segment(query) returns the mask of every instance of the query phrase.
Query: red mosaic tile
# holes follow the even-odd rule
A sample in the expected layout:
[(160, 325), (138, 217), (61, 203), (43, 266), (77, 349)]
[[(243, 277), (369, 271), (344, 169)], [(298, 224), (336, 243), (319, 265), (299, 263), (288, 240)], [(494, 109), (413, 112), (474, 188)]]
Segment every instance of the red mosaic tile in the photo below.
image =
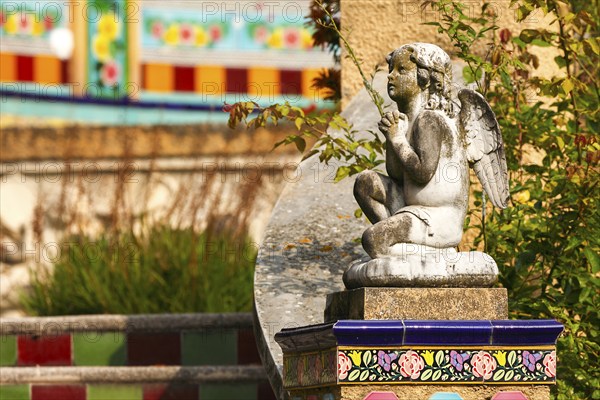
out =
[(193, 92), (195, 89), (195, 67), (178, 66), (174, 66), (174, 77), (175, 91), (184, 91)]
[(72, 364), (71, 341), (71, 335), (46, 336), (41, 337), (35, 336), (18, 336), (17, 342), (18, 352), (17, 365), (22, 366), (33, 366), (37, 365), (44, 366), (68, 366)]
[(86, 400), (86, 387), (83, 385), (33, 385), (31, 389), (31, 400)]
[(256, 343), (254, 335), (252, 329), (240, 329), (238, 332), (238, 365), (251, 364), (261, 364), (260, 356), (258, 352)]
[(179, 333), (158, 333), (154, 334), (142, 333), (132, 333), (127, 335), (128, 365), (133, 366), (164, 365), (181, 365), (181, 342)]
[(269, 382), (261, 382), (258, 386), (258, 394), (257, 398), (261, 400), (277, 400), (277, 399), (273, 391)]
[(296, 70), (281, 70), (280, 73), (281, 90), (281, 94), (294, 94), (294, 95), (302, 93), (302, 71)]
[(32, 56), (17, 55), (17, 80), (20, 81), (32, 82), (34, 79), (34, 60)]
[(226, 68), (226, 89), (228, 93), (246, 93), (248, 89), (248, 78), (247, 69), (241, 68)]
[(143, 390), (143, 400), (199, 400), (199, 389), (198, 385), (168, 384), (150, 384), (148, 385), (144, 385)]

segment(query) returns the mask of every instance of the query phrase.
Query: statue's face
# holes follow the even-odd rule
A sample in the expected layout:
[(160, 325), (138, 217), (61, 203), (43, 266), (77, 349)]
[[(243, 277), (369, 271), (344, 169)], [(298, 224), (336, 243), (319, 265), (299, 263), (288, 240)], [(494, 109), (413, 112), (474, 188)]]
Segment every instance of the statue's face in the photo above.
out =
[(408, 101), (417, 95), (421, 90), (417, 82), (417, 67), (415, 63), (410, 60), (411, 53), (408, 49), (404, 49), (394, 54), (389, 64), (388, 87), (388, 93), (391, 99), (395, 101)]

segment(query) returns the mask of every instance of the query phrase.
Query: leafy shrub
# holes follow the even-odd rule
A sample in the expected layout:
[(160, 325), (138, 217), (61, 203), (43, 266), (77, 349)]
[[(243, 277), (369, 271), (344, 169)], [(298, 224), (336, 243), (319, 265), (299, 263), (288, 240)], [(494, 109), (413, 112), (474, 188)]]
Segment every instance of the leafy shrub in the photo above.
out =
[(31, 293), (23, 300), (29, 312), (39, 315), (94, 314), (105, 313), (134, 314), (138, 313), (227, 312), (251, 311), (252, 307), (254, 262), (257, 248), (246, 236), (233, 234), (229, 232), (197, 234), (192, 228), (179, 229), (164, 225), (157, 225), (144, 234), (134, 234), (131, 230), (111, 231), (93, 239), (88, 236), (70, 237), (62, 243), (60, 256), (51, 271), (47, 269), (46, 274), (35, 273)]

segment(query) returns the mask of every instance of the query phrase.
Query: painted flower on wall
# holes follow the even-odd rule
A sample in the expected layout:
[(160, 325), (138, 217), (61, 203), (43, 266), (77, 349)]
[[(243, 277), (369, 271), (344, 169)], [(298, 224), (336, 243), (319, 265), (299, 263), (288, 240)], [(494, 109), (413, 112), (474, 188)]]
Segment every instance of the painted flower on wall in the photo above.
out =
[(554, 378), (556, 377), (556, 353), (557, 352), (553, 351), (551, 353), (547, 354), (544, 358), (542, 363), (543, 363), (545, 369), (544, 371), (547, 377)]
[(283, 28), (276, 28), (267, 39), (266, 43), (268, 47), (276, 49), (279, 49), (283, 47), (283, 40), (284, 32)]
[(523, 365), (527, 367), (528, 370), (532, 372), (535, 371), (537, 362), (542, 358), (541, 354), (537, 353), (532, 353), (528, 351), (523, 351), (522, 355), (522, 359)]
[(177, 45), (179, 42), (179, 25), (177, 24), (171, 24), (164, 34), (163, 39), (166, 44), (172, 46)]
[(107, 62), (111, 57), (111, 52), (110, 54), (111, 46), (111, 41), (107, 36), (103, 35), (95, 35), (93, 42), (93, 53), (96, 58), (101, 62)]
[(101, 79), (103, 84), (108, 87), (112, 87), (119, 83), (120, 77), (120, 65), (113, 60), (109, 60), (109, 61), (105, 63), (102, 67), (101, 74)]
[(4, 27), (5, 32), (9, 34), (14, 34), (17, 32), (18, 28), (17, 23), (17, 19), (16, 15), (12, 15), (8, 17)]
[(419, 354), (414, 351), (410, 350), (400, 356), (398, 363), (402, 376), (406, 377), (410, 377), (412, 379), (417, 379), (424, 367), (424, 361)]
[(338, 378), (341, 380), (345, 379), (348, 375), (348, 371), (350, 370), (352, 366), (352, 362), (348, 356), (342, 352), (338, 352)]
[(309, 49), (313, 47), (314, 43), (312, 35), (307, 29), (302, 29), (301, 33), (301, 37), (302, 47), (305, 49)]
[(110, 40), (115, 40), (118, 36), (120, 32), (120, 25), (118, 21), (117, 16), (113, 13), (105, 13), (100, 19), (98, 23), (98, 34), (105, 36)]
[(49, 31), (49, 30), (53, 29), (56, 21), (51, 17), (49, 15), (45, 15), (43, 19), (43, 21), (44, 29)]
[(210, 39), (212, 42), (216, 42), (220, 40), (223, 36), (223, 29), (218, 25), (213, 25), (209, 27), (209, 33)]
[(254, 31), (253, 37), (254, 41), (258, 44), (265, 44), (269, 36), (269, 31), (266, 26), (261, 25), (257, 27), (256, 27)]
[(392, 368), (392, 363), (396, 360), (398, 356), (396, 353), (392, 352), (387, 352), (379, 350), (377, 355), (378, 363), (383, 369), (384, 371), (389, 372)]
[(33, 30), (34, 16), (28, 13), (20, 13), (18, 17), (18, 30), (20, 34), (24, 34), (26, 35), (31, 34), (32, 30)]
[(182, 44), (187, 45), (193, 45), (196, 40), (195, 29), (196, 31), (195, 27), (187, 23), (182, 23), (180, 26), (179, 35), (180, 33), (180, 40)]
[(494, 372), (497, 366), (495, 359), (488, 352), (484, 351), (480, 351), (472, 356), (471, 365), (473, 368), (473, 375), (477, 377), (482, 377), (484, 380), (491, 379)]
[(285, 48), (292, 49), (296, 49), (300, 47), (301, 43), (301, 39), (300, 34), (298, 30), (294, 28), (287, 28), (289, 29), (285, 29), (283, 36), (284, 38), (284, 42)]
[(450, 353), (450, 362), (453, 367), (458, 371), (462, 371), (464, 367), (464, 363), (470, 358), (470, 354), (466, 353), (459, 353), (453, 350)]
[(209, 42), (209, 37), (205, 30), (204, 29), (200, 27), (200, 28), (196, 30), (196, 35), (195, 42), (196, 46), (201, 47), (202, 47), (206, 46)]
[(151, 29), (151, 35), (156, 39), (161, 39), (163, 36), (165, 29), (164, 24), (159, 20), (152, 22)]

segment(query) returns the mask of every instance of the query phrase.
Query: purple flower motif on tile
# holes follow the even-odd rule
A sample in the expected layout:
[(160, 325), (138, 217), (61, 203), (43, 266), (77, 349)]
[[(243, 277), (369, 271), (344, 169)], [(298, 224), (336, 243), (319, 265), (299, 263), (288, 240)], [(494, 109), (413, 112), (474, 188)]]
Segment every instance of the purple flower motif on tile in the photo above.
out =
[(531, 372), (535, 371), (536, 367), (536, 363), (541, 359), (542, 355), (539, 353), (531, 353), (528, 351), (523, 351), (522, 356), (523, 361), (523, 365), (527, 367)]
[(461, 372), (463, 369), (464, 363), (470, 358), (470, 354), (468, 353), (459, 353), (453, 350), (450, 353), (450, 360), (451, 364), (457, 371)]
[(378, 360), (378, 364), (388, 373), (391, 369), (391, 364), (397, 359), (398, 355), (395, 353), (389, 353), (379, 350), (377, 356)]

